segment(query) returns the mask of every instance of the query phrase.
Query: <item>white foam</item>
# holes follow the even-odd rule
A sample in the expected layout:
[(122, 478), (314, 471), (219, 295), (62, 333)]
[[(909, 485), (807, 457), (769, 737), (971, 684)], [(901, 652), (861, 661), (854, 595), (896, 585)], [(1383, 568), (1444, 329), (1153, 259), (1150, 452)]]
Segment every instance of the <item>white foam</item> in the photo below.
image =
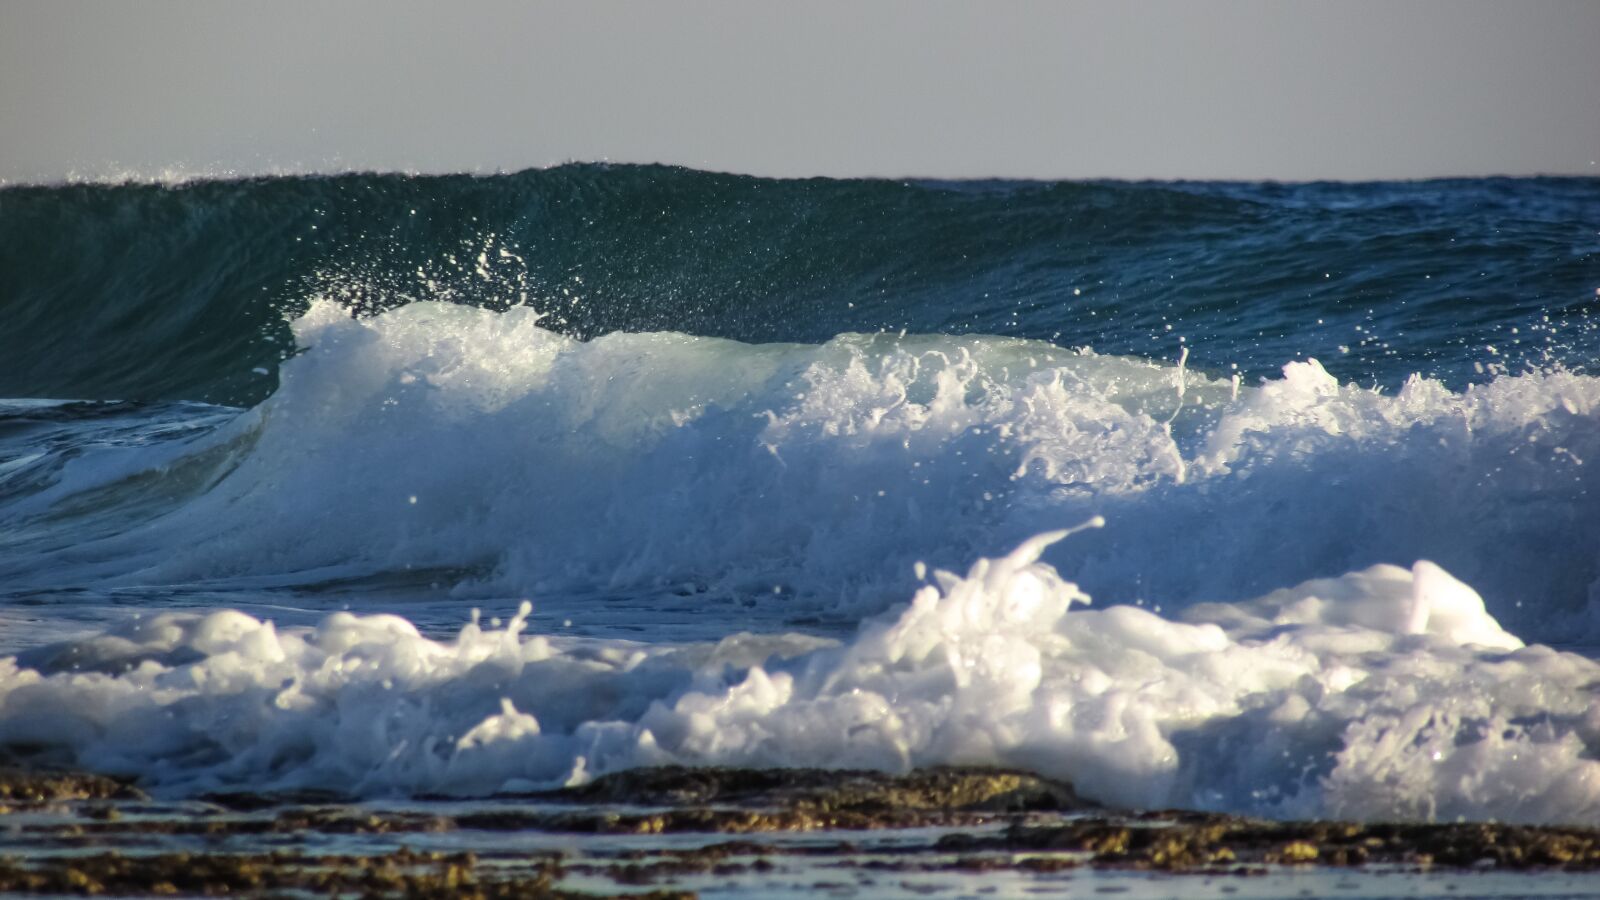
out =
[[(1098, 595), (1171, 609), (1198, 602), (1240, 600), (1308, 579), (1388, 563), (1434, 559), (1482, 591), (1491, 613), (1527, 638), (1600, 635), (1589, 592), (1600, 573), (1600, 507), (1589, 498), (1600, 448), (1600, 379), (1560, 371), (1501, 377), (1458, 393), (1417, 378), (1393, 396), (1338, 382), (1313, 361), (1287, 364), (1283, 378), (1244, 388), (1154, 363), (995, 337), (843, 335), (823, 345), (754, 345), (668, 333), (613, 334), (584, 343), (539, 328), (537, 314), (417, 302), (375, 318), (352, 319), (335, 303), (319, 302), (294, 325), (303, 354), (284, 366), (280, 392), (203, 440), (91, 451), (67, 463), (52, 487), (3, 510), (13, 520), (53, 516), (74, 546), (10, 553), (0, 569), (11, 585), (271, 586), (427, 568), (473, 571), (456, 595), (489, 599), (581, 590), (629, 591), (682, 585), (750, 595), (759, 605), (875, 612), (907, 594), (914, 561), (950, 567), (1093, 514), (1106, 514), (1109, 528), (1052, 549), (1050, 559)], [(141, 478), (184, 487), (159, 518), (101, 540), (61, 510)]]
[[(372, 794), (430, 792), (476, 793), (574, 783), (625, 767), (662, 763), (907, 768), (940, 763), (1019, 765), (1071, 780), (1089, 797), (1120, 805), (1204, 807), (1274, 815), (1600, 821), (1600, 718), (1590, 701), (1600, 664), (1543, 647), (1519, 647), (1451, 576), (1433, 568), (1381, 568), (1307, 584), (1231, 609), (1232, 622), (1176, 622), (1131, 606), (1084, 608), (1090, 598), (1037, 557), (1060, 532), (1040, 535), (1004, 558), (979, 561), (963, 576), (938, 571), (899, 612), (868, 621), (842, 645), (779, 636), (688, 647), (522, 638), (527, 606), (500, 631), (468, 624), (453, 641), (432, 642), (397, 616), (336, 613), (314, 629), (280, 629), (237, 612), (157, 615), (99, 638), (0, 660), (0, 743), (53, 747), (80, 765), (138, 775), (160, 791), (324, 787)], [(1427, 597), (1448, 615), (1413, 618), (1418, 597)]]
[(1197, 620), (1224, 622), (1234, 627), (1262, 633), (1276, 626), (1313, 624), (1358, 627), (1406, 635), (1437, 634), (1455, 643), (1510, 650), (1524, 646), (1523, 642), (1504, 630), (1487, 612), (1479, 594), (1432, 562), (1421, 559), (1409, 571), (1393, 565), (1381, 564), (1337, 578), (1315, 579), (1245, 603), (1196, 605), (1187, 609), (1184, 617)]
[[(1501, 377), (1456, 393), (1420, 377), (1392, 395), (1338, 382), (1313, 361), (1287, 364), (1283, 377), (1248, 388), (1150, 362), (988, 337), (842, 335), (822, 345), (752, 345), (666, 333), (613, 335), (582, 343), (540, 328), (536, 314), (419, 303), (367, 320), (321, 302), (294, 325), (303, 354), (286, 364), (278, 394), (219, 425), (214, 409), (162, 423), (163, 440), (130, 432), (28, 456), (2, 474), (0, 576), (11, 590), (89, 587), (93, 596), (134, 588), (233, 605), (251, 587), (450, 570), (424, 612), (460, 622), (469, 600), (506, 608), (529, 596), (579, 619), (606, 594), (632, 600), (633, 627), (653, 628), (652, 590), (718, 599), (719, 613), (702, 645), (523, 635), (526, 610), (503, 629), (469, 625), (453, 641), (428, 639), (405, 617), (338, 612), (315, 627), (280, 627), (238, 611), (151, 614), (106, 634), (0, 660), (0, 743), (50, 748), (82, 766), (136, 774), (165, 791), (314, 786), (371, 793), (478, 792), (580, 781), (618, 768), (659, 763), (905, 767), (961, 762), (1018, 765), (1073, 779), (1087, 795), (1117, 804), (1198, 806), (1269, 814), (1595, 821), (1600, 793), (1596, 663), (1524, 641), (1595, 636), (1600, 513), (1590, 461), (1600, 457), (1600, 380), (1562, 370)], [(786, 619), (819, 611), (872, 616), (843, 642), (780, 632)], [(1051, 545), (1060, 529), (1102, 513), (1106, 526)], [(398, 601), (375, 586), (355, 601), (389, 609)]]

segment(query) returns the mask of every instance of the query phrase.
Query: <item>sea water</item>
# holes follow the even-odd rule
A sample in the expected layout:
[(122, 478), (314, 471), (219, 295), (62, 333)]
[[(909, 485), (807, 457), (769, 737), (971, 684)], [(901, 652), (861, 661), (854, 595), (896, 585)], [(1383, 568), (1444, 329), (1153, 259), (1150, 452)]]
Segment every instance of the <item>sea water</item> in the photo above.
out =
[(0, 396), (0, 500), (0, 745), (8, 753), (133, 776), (157, 794), (329, 787), (367, 797), (466, 796), (576, 784), (622, 768), (660, 764), (909, 768), (947, 763), (1016, 766), (1072, 781), (1084, 796), (1114, 806), (1195, 808), (1287, 817), (1600, 823), (1600, 503), (1600, 394), (1593, 315), (1600, 293), (1600, 180), (1510, 179), (1335, 185), (768, 180), (653, 167), (572, 166), (496, 177), (369, 176), (11, 187), (0, 191)]

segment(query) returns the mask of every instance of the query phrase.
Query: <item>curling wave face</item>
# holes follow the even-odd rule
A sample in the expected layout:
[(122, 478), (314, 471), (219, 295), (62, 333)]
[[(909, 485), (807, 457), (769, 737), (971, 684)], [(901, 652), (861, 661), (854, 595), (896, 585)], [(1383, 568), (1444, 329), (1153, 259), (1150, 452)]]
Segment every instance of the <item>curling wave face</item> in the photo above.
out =
[(1485, 367), (1591, 361), (1597, 343), (1592, 314), (1600, 249), (1594, 227), (1600, 184), (1596, 179), (1495, 179), (1339, 185), (764, 179), (653, 166), (572, 165), (489, 177), (371, 175), (0, 188), (0, 397), (192, 401), (251, 405), (271, 394), (279, 362), (294, 350), (283, 321), (317, 292), (369, 313), (431, 298), (496, 309), (527, 303), (549, 312), (545, 326), (579, 338), (626, 332), (674, 331), (754, 342), (822, 342), (840, 333), (875, 331), (1016, 336), (1122, 355), (1168, 354), (1184, 335), (1198, 364), (1219, 369), (1235, 363), (1251, 381), (1302, 355), (1319, 357), (1340, 379), (1395, 387), (1415, 370), (1461, 385)]

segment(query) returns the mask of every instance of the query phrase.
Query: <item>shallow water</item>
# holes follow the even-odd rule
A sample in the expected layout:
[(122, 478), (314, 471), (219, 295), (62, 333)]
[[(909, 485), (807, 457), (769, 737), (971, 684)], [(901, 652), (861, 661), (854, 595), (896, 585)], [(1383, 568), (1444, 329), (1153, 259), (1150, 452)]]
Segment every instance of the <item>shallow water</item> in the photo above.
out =
[[(1079, 808), (1069, 789), (1014, 772), (942, 770), (902, 779), (857, 772), (789, 772), (680, 769), (601, 781), (573, 791), (519, 797), (371, 801), (351, 806), (328, 796), (267, 797), (240, 793), (161, 802), (105, 781), (59, 780), (7, 813), (0, 890), (138, 893), (283, 891), (378, 894), (483, 887), (489, 894), (538, 893), (549, 886), (607, 896), (649, 889), (734, 897), (795, 895), (865, 897), (1120, 894), (1143, 897), (1280, 897), (1595, 896), (1596, 831), (1589, 829), (1517, 828), (1481, 825), (1359, 828), (1348, 823), (1272, 823), (1184, 813), (1127, 818)], [(13, 770), (1, 775), (10, 800), (29, 792)]]

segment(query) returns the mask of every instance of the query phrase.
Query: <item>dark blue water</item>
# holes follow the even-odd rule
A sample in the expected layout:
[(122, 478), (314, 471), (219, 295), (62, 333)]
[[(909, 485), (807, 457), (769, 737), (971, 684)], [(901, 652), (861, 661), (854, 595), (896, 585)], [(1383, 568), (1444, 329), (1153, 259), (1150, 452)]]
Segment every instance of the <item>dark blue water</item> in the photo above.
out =
[(0, 397), (197, 400), (248, 406), (273, 391), (277, 364), (294, 350), (285, 322), (322, 294), (366, 313), (426, 298), (498, 308), (525, 303), (550, 313), (547, 325), (584, 338), (613, 331), (677, 331), (751, 341), (822, 341), (844, 331), (1017, 335), (1107, 353), (1174, 359), (1183, 343), (1200, 369), (1273, 375), (1285, 361), (1314, 356), (1342, 379), (1393, 386), (1414, 370), (1460, 385), (1495, 367), (1591, 366), (1600, 343), (1592, 324), (1600, 282), (1600, 179), (1494, 179), (1354, 184), (952, 182), (757, 178), (648, 166), (577, 165), (493, 177), (362, 175), (190, 183), (16, 187), (0, 190)]

